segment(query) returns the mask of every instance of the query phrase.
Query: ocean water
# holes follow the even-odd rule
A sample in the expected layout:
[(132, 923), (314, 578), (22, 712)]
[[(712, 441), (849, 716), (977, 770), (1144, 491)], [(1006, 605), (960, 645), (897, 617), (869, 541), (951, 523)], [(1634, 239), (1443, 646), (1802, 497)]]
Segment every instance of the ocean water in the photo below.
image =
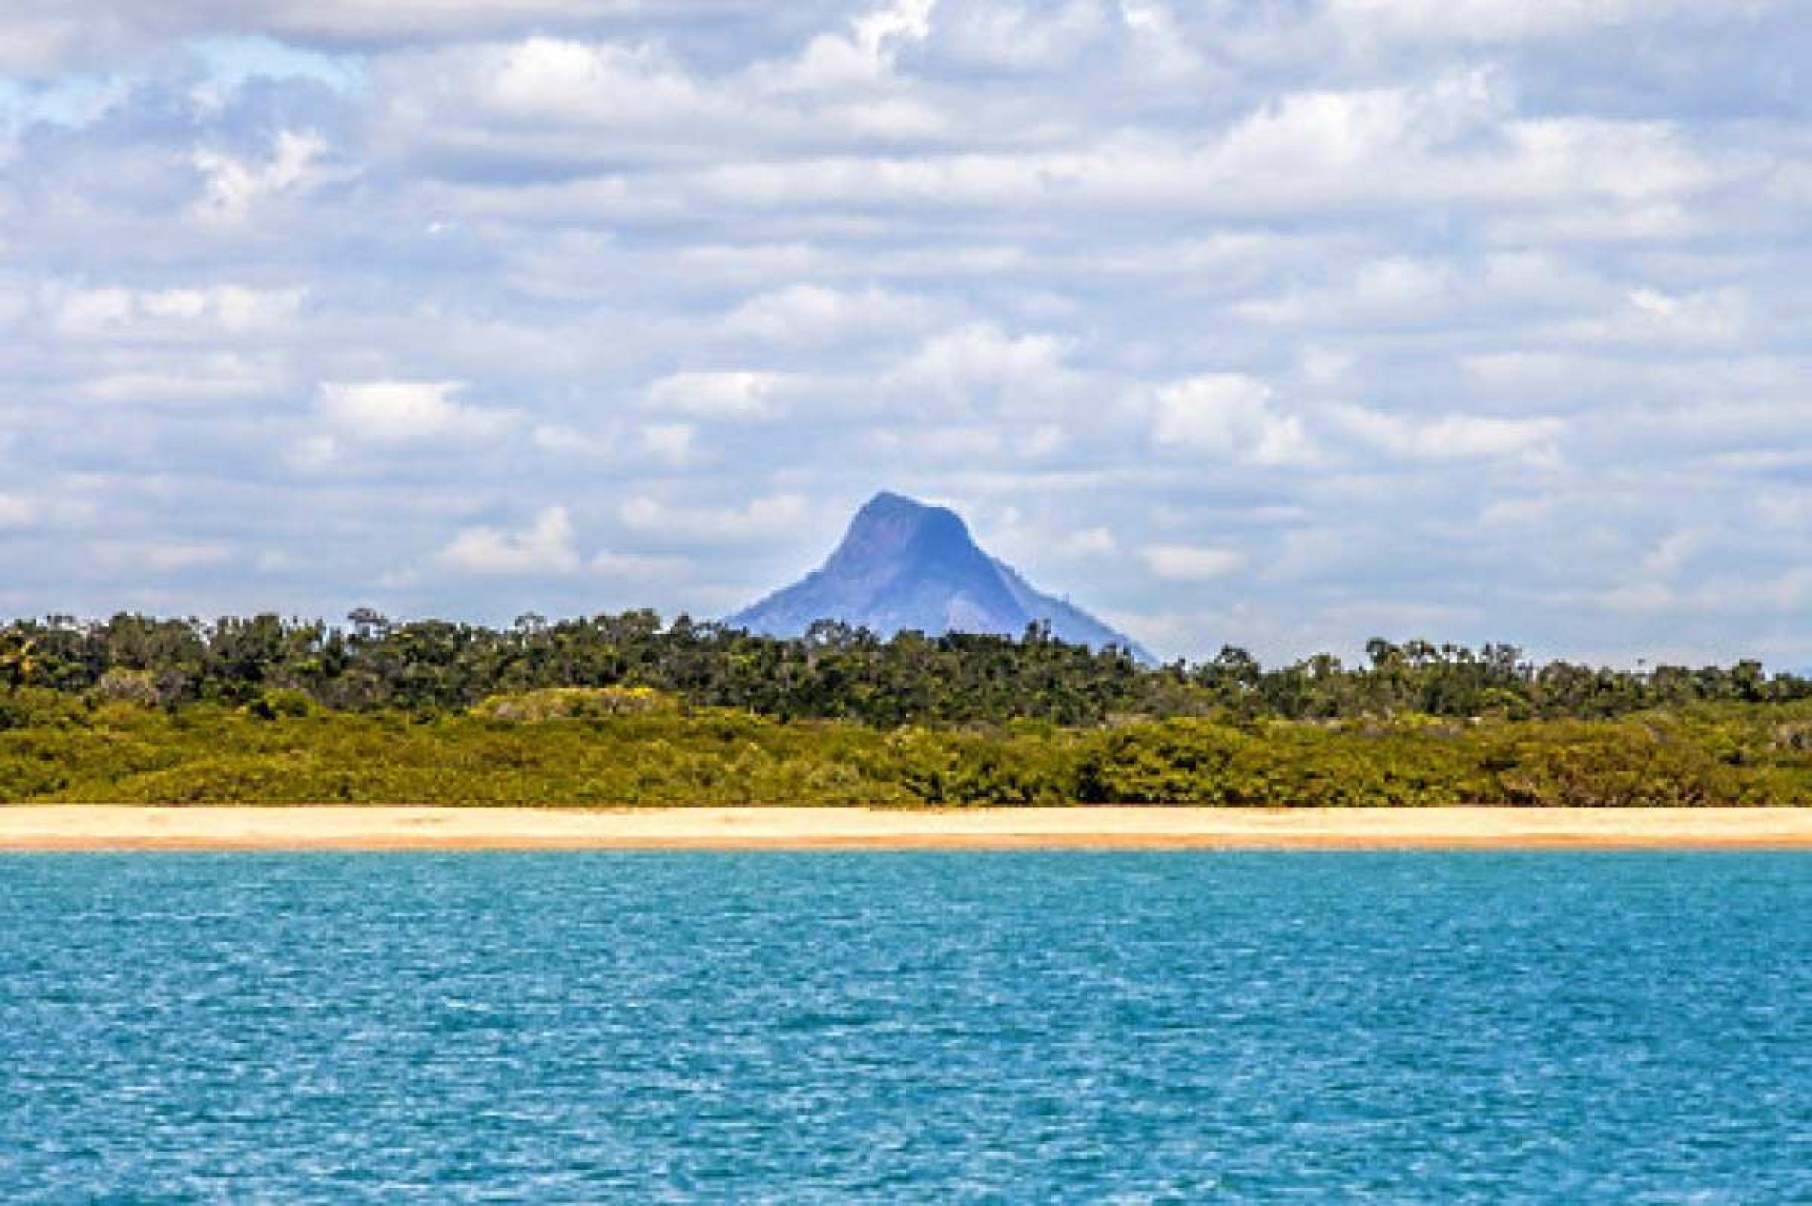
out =
[(1209, 853), (628, 854), (62, 855), (0, 857), (0, 1201), (786, 1201), (1146, 1201), (1812, 1203), (1812, 858), (1795, 854)]

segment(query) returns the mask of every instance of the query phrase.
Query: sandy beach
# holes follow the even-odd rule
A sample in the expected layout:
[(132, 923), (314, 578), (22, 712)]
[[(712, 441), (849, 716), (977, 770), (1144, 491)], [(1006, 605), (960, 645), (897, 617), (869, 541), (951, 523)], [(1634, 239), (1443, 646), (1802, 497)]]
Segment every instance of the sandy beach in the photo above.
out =
[(84, 850), (711, 849), (957, 848), (990, 849), (1084, 848), (1365, 849), (1453, 848), (1714, 849), (1812, 849), (1812, 809), (1678, 809), (1566, 810), (1453, 807), (1421, 809), (1281, 810), (1133, 807), (990, 809), (919, 811), (847, 808), (585, 809), (402, 807), (194, 807), (19, 805), (0, 807), (0, 851)]

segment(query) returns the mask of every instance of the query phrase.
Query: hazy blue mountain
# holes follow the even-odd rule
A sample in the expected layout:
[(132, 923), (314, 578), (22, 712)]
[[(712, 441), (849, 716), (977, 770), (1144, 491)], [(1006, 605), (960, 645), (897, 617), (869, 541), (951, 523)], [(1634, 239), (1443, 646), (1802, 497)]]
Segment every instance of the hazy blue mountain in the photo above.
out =
[(938, 634), (954, 631), (1020, 636), (1033, 621), (1046, 621), (1057, 638), (1090, 647), (1121, 646), (1146, 661), (1150, 657), (1132, 641), (1068, 602), (1038, 592), (1016, 571), (978, 548), (961, 518), (946, 508), (930, 506), (884, 491), (859, 509), (841, 543), (819, 570), (726, 619), (726, 624), (774, 636), (797, 637), (819, 619), (837, 620), (887, 636), (906, 629)]

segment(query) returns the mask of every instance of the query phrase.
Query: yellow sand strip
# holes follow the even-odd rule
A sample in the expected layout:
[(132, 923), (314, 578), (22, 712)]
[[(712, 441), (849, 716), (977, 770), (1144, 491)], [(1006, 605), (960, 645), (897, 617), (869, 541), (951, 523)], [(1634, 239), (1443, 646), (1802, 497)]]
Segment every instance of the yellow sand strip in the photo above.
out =
[(1027, 848), (1812, 848), (1812, 808), (1578, 810), (1479, 808), (1284, 810), (1126, 807), (930, 810), (921, 811), (849, 808), (711, 808), (621, 809), (344, 806), (270, 807), (197, 807), (0, 805), (0, 850), (594, 849)]

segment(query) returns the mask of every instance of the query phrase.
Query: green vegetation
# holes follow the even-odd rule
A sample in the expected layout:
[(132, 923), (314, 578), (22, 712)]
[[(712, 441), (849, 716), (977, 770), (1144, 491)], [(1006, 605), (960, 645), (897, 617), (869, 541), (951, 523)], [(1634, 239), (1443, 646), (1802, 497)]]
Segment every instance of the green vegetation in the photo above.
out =
[(1525, 661), (1515, 649), (1372, 643), (1360, 668), (1323, 655), (1271, 671), (1232, 648), (1204, 664), (1142, 667), (1120, 653), (1092, 653), (1031, 630), (1023, 639), (905, 635), (889, 641), (829, 624), (800, 641), (778, 641), (640, 612), (549, 625), (530, 616), (504, 631), (438, 622), (395, 624), (361, 611), (346, 630), (266, 616), (208, 624), (122, 616), (103, 623), (17, 622), (0, 629), (0, 801), (259, 802), (969, 804), (1145, 802), (1233, 805), (1427, 805), (1463, 802), (1583, 806), (1812, 803), (1812, 683), (1756, 666), (1623, 672)]

